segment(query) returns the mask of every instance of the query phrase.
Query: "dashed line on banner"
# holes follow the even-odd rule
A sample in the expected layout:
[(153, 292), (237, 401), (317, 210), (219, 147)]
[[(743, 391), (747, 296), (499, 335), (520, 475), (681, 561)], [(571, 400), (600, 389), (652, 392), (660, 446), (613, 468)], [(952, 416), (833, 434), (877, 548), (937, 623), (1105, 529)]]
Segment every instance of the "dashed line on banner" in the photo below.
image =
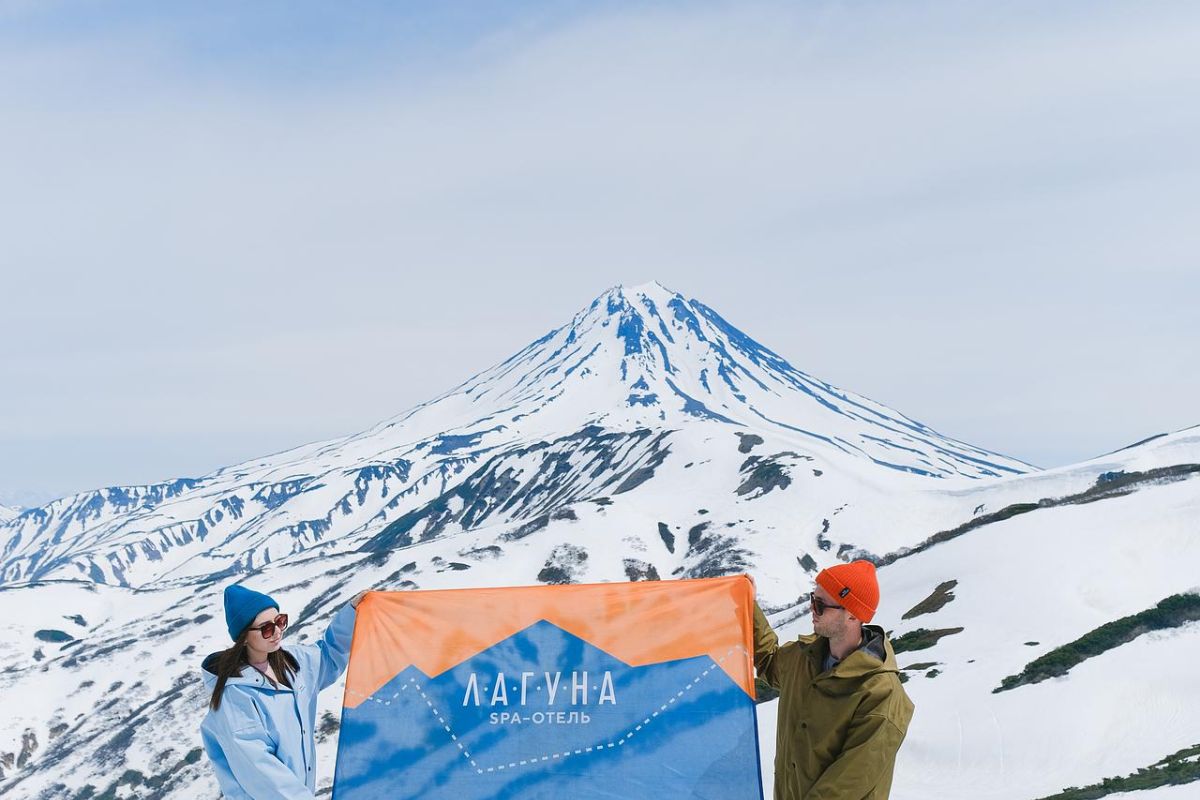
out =
[(400, 698), (402, 692), (411, 686), (425, 699), (425, 703), (462, 754), (473, 767), (477, 775), (483, 775), (487, 772), (501, 772), (532, 764), (539, 764), (548, 760), (579, 756), (611, 750), (621, 747), (673, 705), (697, 684), (725, 662), (737, 651), (749, 656), (749, 651), (737, 644), (717, 660), (712, 663), (685, 686), (675, 693), (636, 726), (628, 730), (616, 740), (590, 746), (532, 757), (494, 766), (480, 766), (459, 739), (415, 678), (409, 678), (407, 682), (389, 698), (363, 697), (347, 688), (348, 693), (381, 705), (391, 705), (392, 700)]
[(626, 742), (664, 712), (702, 679), (715, 669), (720, 667), (730, 656), (739, 651), (748, 655), (748, 651), (744, 647), (735, 646), (693, 679), (673, 696), (639, 724), (625, 733), (618, 740), (582, 748), (555, 753), (486, 768), (482, 772), (494, 772), (551, 759), (563, 758), (575, 755), (584, 755), (623, 746)]
[(738, 651), (748, 656), (749, 651), (739, 645), (732, 648), (719, 659), (715, 661), (640, 723), (624, 733), (615, 741), (538, 756), (489, 767), (480, 767), (452, 730), (415, 678), (410, 678), (391, 697), (383, 698), (362, 695), (347, 688), (345, 693), (385, 706), (390, 706), (410, 685), (420, 693), (427, 705), (463, 756), (479, 774), (498, 772), (544, 761), (594, 753), (620, 747), (665, 712), (688, 691), (715, 669), (720, 668), (729, 657)]
[[(449, 736), (452, 742), (456, 745), (463, 756), (476, 770), (479, 774), (483, 772), (471, 754), (458, 739), (446, 721), (416, 679), (411, 677), (394, 694), (387, 698), (380, 698), (370, 697), (362, 698), (384, 706), (389, 706), (393, 700), (398, 699), (405, 690), (411, 686), (418, 692), (425, 701), (427, 706)], [(348, 694), (358, 694), (351, 690), (347, 689)]]

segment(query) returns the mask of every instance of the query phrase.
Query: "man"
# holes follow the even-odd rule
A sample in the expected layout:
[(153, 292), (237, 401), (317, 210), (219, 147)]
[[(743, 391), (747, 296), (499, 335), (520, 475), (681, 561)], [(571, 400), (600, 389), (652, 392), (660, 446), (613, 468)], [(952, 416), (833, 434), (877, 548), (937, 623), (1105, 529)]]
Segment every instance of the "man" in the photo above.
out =
[(781, 646), (760, 608), (755, 607), (755, 664), (759, 677), (779, 692), (774, 800), (886, 800), (890, 791), (896, 754), (904, 738), (915, 708), (900, 684), (894, 652), (882, 628), (868, 624), (876, 612), (880, 596), (874, 565), (864, 560), (829, 567), (818, 574), (811, 599), (814, 634)]

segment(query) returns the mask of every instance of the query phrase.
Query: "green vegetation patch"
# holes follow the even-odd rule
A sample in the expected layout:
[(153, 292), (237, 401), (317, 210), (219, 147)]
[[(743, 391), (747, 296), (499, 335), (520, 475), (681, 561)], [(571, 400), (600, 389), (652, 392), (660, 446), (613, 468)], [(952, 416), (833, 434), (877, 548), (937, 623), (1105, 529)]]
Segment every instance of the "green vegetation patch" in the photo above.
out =
[(918, 545), (874, 559), (877, 567), (887, 566), (902, 558), (906, 558), (953, 539), (978, 528), (1037, 510), (1047, 508), (1084, 504), (1126, 495), (1145, 487), (1161, 485), (1191, 478), (1200, 474), (1200, 464), (1181, 464), (1151, 469), (1143, 472), (1111, 472), (1100, 475), (1092, 486), (1082, 491), (1060, 498), (1043, 498), (1034, 503), (1018, 503), (1007, 506), (995, 512), (980, 515), (951, 529), (937, 532)]
[(1099, 783), (1083, 787), (1069, 787), (1058, 793), (1038, 800), (1097, 800), (1111, 794), (1157, 788), (1170, 785), (1182, 785), (1200, 780), (1200, 743), (1169, 756), (1150, 766), (1124, 777), (1106, 778)]
[(902, 620), (908, 620), (921, 615), (933, 613), (941, 609), (955, 598), (953, 590), (957, 585), (957, 580), (952, 579), (938, 585), (929, 596), (902, 615)]
[(932, 648), (944, 637), (960, 633), (964, 630), (963, 626), (958, 628), (938, 629), (931, 630), (920, 628), (903, 635), (892, 641), (893, 649), (896, 654), (907, 652)]
[(995, 693), (1065, 675), (1073, 668), (1084, 661), (1127, 643), (1148, 632), (1172, 628), (1200, 619), (1200, 594), (1185, 593), (1168, 597), (1152, 608), (1100, 626), (1074, 641), (1053, 650), (1029, 663), (1021, 673), (1004, 678)]

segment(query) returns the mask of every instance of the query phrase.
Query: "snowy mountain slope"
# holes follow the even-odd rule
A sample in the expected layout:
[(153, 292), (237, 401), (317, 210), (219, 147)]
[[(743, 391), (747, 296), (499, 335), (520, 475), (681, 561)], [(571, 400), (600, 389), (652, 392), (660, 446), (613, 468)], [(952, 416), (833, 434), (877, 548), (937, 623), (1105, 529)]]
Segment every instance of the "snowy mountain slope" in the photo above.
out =
[[(16, 797), (211, 797), (216, 787), (195, 735), (205, 702), (195, 670), (202, 656), (224, 645), (220, 595), (237, 578), (275, 595), (300, 621), (287, 635), (295, 642), (313, 638), (340, 602), (368, 586), (398, 590), (753, 574), (761, 601), (784, 633), (805, 629), (803, 598), (818, 568), (863, 554), (880, 561), (885, 602), (880, 620), (899, 635), (921, 627), (964, 627), (900, 664), (938, 661), (938, 677), (915, 671), (909, 681), (919, 712), (898, 770), (894, 798), (959, 798), (986, 784), (991, 797), (1027, 798), (1130, 771), (1179, 749), (1189, 727), (1175, 715), (1156, 726), (1156, 715), (1174, 700), (1167, 666), (1132, 694), (1113, 693), (1159, 641), (1171, 641), (1186, 660), (1200, 655), (1193, 626), (1132, 642), (1079, 666), (1067, 677), (992, 695), (992, 689), (1035, 657), (1104, 623), (1185, 589), (1194, 554), (1200, 469), (1200, 427), (1160, 437), (1075, 466), (1043, 471), (950, 440), (880, 405), (808, 378), (733, 330), (700, 304), (653, 286), (609, 291), (563, 327), (458, 388), (361, 434), (254, 460), (201, 478), (91, 492), (30, 510), (0, 528), (0, 614), (6, 634), (0, 652), (0, 694), (11, 722), (0, 734), (0, 794)], [(340, 693), (323, 695), (319, 779), (331, 780)], [(899, 616), (947, 580), (958, 580), (954, 600), (935, 613), (902, 621)], [(1088, 731), (1061, 749), (1064, 764), (1044, 765), (1074, 712), (1094, 708)], [(1119, 697), (1140, 704), (1132, 718), (1140, 743), (1119, 760), (1108, 757), (1125, 742)], [(1055, 557), (1080, 566), (1060, 579)]]
[[(930, 649), (901, 655), (901, 666), (937, 661), (937, 678), (918, 670), (908, 682), (919, 711), (899, 765), (894, 798), (1033, 797), (1135, 769), (1190, 744), (1189, 697), (1178, 693), (1186, 666), (1200, 651), (1196, 625), (1138, 640), (1079, 666), (1066, 678), (994, 695), (992, 689), (1035, 657), (1083, 632), (1194, 585), (1200, 480), (1190, 477), (1083, 504), (1042, 509), (984, 526), (881, 568), (885, 604), (879, 620), (898, 636), (919, 627), (964, 627)], [(102, 585), (52, 583), (0, 589), (0, 615), (12, 621), (9, 640), (24, 644), (5, 652), (0, 686), (15, 723), (0, 741), (0, 753), (19, 754), (26, 741), (37, 741), (21, 770), (8, 770), (0, 790), (15, 797), (75, 797), (90, 784), (101, 794), (129, 769), (136, 774), (114, 790), (114, 797), (192, 797), (213, 791), (215, 785), (193, 734), (205, 703), (193, 670), (204, 653), (223, 645), (220, 599), (223, 580), (141, 591)], [(365, 585), (400, 589), (529, 584), (550, 580), (598, 581), (737, 571), (751, 563), (763, 601), (792, 601), (811, 584), (811, 574), (792, 568), (787, 529), (763, 530), (748, 522), (721, 530), (668, 522), (674, 552), (661, 534), (658, 518), (683, 519), (709, 490), (673, 483), (669, 494), (653, 493), (663, 474), (623, 495), (562, 506), (542, 527), (510, 522), (428, 539), (394, 550), (338, 553), (332, 542), (263, 569), (253, 580), (303, 620), (289, 635), (301, 641), (316, 635), (337, 604)], [(1200, 461), (1200, 439), (1191, 431), (1092, 467), (1092, 482), (1114, 467), (1146, 469)], [(332, 774), (338, 692), (325, 694), (320, 776), (326, 785)], [(901, 622), (899, 616), (950, 578), (958, 581), (954, 600), (937, 612)], [(81, 641), (41, 645), (43, 660), (34, 658), (35, 631), (56, 626)], [(1063, 470), (1061, 494), (1073, 492), (1083, 477), (1074, 470)], [(1061, 493), (1042, 481), (1026, 499)], [(815, 551), (820, 566), (836, 561), (835, 551)], [(808, 629), (799, 621), (781, 626), (782, 634)], [(972, 503), (998, 488), (980, 483)], [(762, 726), (769, 733), (771, 705), (765, 705)], [(791, 497), (794, 484), (767, 497)], [(66, 619), (83, 612), (86, 629)], [(796, 613), (785, 608), (774, 615), (778, 621)], [(1021, 499), (1004, 485), (1005, 500)], [(1131, 670), (1148, 678), (1131, 684)]]
[[(110, 487), (58, 500), (0, 525), (0, 583), (57, 578), (146, 587), (159, 580), (248, 572), (323, 542), (341, 538), (349, 546), (365, 546), (389, 524), (433, 513), (437, 529), (535, 517), (561, 498), (621, 490), (623, 477), (639, 469), (654, 470), (677, 439), (739, 434), (749, 443), (768, 437), (821, 472), (875, 484), (880, 488), (1019, 474), (1029, 465), (949, 439), (886, 407), (808, 376), (730, 325), (709, 307), (650, 283), (634, 289), (612, 288), (567, 323), (452, 391), (361, 434), (252, 461), (198, 479), (186, 478), (149, 486)], [(482, 497), (465, 497), (459, 482), (494, 467)], [(488, 513), (444, 513), (437, 508), (452, 503), (455, 490), (461, 503), (490, 505)], [(517, 474), (540, 487), (520, 494), (504, 476)], [(595, 452), (600, 461), (568, 463), (577, 448)], [(658, 442), (654, 454), (641, 448), (646, 438)], [(433, 536), (427, 519), (421, 533)]]
[(14, 518), (19, 515), (20, 511), (21, 510), (4, 505), (0, 505), (0, 523), (6, 522)]
[[(1151, 607), (1170, 595), (1200, 590), (1200, 480), (1192, 478), (1152, 486), (1088, 504), (1043, 509), (991, 525), (881, 569), (881, 623), (899, 636), (917, 629), (964, 629), (940, 639), (934, 647), (898, 655), (901, 667), (924, 663), (932, 666), (910, 671), (907, 687), (918, 709), (897, 770), (895, 797), (1032, 798), (1134, 772), (1200, 741), (1194, 710), (1200, 707), (1200, 689), (1193, 666), (1200, 653), (1200, 622), (1143, 636), (1079, 664), (1065, 677), (994, 694), (1004, 677), (1020, 672), (1028, 662), (1103, 625)], [(899, 618), (944, 582), (955, 580), (954, 599), (937, 611), (904, 621)], [(1158, 455), (1173, 452), (1193, 464), (1200, 462), (1200, 441), (1195, 435), (1174, 438)], [(1148, 448), (1131, 452), (1129, 461), (1105, 465), (1146, 468), (1156, 454)], [(805, 618), (783, 628), (792, 635), (812, 629)], [(762, 720), (763, 736), (775, 737), (769, 712)], [(1200, 786), (1193, 785), (1188, 796), (1200, 796)]]

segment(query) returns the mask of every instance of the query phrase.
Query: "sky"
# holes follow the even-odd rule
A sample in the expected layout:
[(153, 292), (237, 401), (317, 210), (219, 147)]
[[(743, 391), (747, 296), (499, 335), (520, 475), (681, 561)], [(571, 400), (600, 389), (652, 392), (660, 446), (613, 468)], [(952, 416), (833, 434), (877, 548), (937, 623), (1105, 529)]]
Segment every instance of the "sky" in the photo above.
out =
[(656, 281), (703, 302), (807, 373), (877, 400), (954, 437), (1046, 467), (1087, 459), (1158, 433), (1200, 424), (1200, 265), (1200, 102), (1200, 6), (1189, 2), (1101, 2), (373, 3), (181, 3), (0, 0), (0, 503), (30, 506), (83, 489), (196, 475), (295, 445), (355, 433), (458, 384), (563, 323), (608, 287)]

